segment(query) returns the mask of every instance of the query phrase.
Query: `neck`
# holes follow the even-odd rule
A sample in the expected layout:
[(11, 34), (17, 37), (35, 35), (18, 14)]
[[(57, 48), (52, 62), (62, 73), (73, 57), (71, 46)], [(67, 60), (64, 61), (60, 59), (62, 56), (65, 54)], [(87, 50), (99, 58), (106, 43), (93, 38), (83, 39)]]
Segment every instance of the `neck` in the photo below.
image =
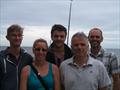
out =
[(16, 56), (18, 56), (20, 53), (20, 47), (11, 47), (8, 49), (10, 53)]
[(64, 46), (59, 48), (55, 47), (52, 49), (56, 52), (64, 52)]
[(15, 56), (17, 60), (19, 58), (20, 54), (20, 46), (19, 48), (17, 47), (18, 48), (14, 47), (10, 47), (8, 50), (8, 52)]
[(35, 66), (40, 67), (44, 65), (45, 63), (46, 65), (46, 60), (40, 59), (35, 59), (34, 62)]
[(76, 56), (74, 57), (74, 61), (77, 65), (82, 66), (82, 65), (87, 63), (88, 59), (88, 58), (87, 54), (85, 58), (85, 55), (84, 57), (80, 57)]
[(95, 48), (91, 48), (91, 53), (95, 55), (97, 55), (99, 52), (101, 48), (102, 47), (99, 47)]

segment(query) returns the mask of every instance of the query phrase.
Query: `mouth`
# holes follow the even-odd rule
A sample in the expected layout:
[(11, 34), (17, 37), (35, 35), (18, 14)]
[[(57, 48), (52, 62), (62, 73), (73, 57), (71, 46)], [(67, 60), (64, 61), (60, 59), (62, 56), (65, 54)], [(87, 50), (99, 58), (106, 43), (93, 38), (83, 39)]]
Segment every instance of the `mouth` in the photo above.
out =
[(91, 46), (96, 47), (99, 45), (99, 42), (95, 41), (94, 40), (91, 44)]
[(39, 53), (37, 53), (36, 56), (39, 57), (43, 57), (43, 54)]

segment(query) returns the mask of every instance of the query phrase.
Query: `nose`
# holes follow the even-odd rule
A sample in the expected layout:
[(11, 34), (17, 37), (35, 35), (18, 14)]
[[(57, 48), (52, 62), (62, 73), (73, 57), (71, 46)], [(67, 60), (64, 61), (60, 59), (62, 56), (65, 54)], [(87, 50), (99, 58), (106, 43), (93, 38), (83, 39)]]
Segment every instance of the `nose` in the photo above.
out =
[(16, 35), (16, 39), (19, 39), (20, 37)]
[(80, 43), (78, 46), (79, 50), (81, 47)]
[(61, 40), (61, 38), (62, 37), (58, 36), (58, 40)]

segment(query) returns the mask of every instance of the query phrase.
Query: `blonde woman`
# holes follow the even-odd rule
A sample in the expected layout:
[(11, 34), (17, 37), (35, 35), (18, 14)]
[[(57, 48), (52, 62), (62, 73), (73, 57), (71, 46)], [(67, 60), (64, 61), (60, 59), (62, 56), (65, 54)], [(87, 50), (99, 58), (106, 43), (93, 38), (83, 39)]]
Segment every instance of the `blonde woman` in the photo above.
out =
[(35, 59), (33, 61), (32, 66), (37, 70), (38, 74), (38, 76), (40, 75), (44, 83), (45, 83), (46, 87), (43, 85), (41, 81), (42, 80), (39, 80), (33, 69), (33, 67), (32, 69), (30, 65), (29, 65), (23, 68), (22, 73), (21, 71), (21, 75), (20, 90), (45, 90), (47, 89), (44, 89), (47, 87), (48, 89), (47, 90), (56, 90), (60, 90), (60, 81), (59, 70), (57, 66), (50, 63), (46, 61), (46, 55), (48, 50), (48, 46), (46, 41), (43, 39), (38, 39), (36, 40), (35, 41), (33, 45), (33, 53), (35, 57)]

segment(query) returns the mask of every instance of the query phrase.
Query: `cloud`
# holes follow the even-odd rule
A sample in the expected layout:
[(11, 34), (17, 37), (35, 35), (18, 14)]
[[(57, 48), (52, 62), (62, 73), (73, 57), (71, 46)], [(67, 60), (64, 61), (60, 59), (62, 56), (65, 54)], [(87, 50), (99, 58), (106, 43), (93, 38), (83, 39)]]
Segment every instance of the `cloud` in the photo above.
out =
[[(40, 36), (48, 40), (48, 43), (51, 42), (50, 39), (50, 30), (53, 24), (59, 23), (65, 26), (66, 28), (68, 25), (68, 20), (69, 10), (70, 0), (1, 0), (1, 6), (0, 11), (1, 15), (0, 20), (1, 24), (0, 22), (0, 38), (1, 38), (0, 42), (2, 42), (2, 45), (9, 45), (4, 37), (5, 36), (7, 27), (12, 24), (16, 23), (22, 25), (24, 28), (25, 26), (24, 39), (22, 45), (28, 46), (26, 45), (32, 45), (32, 44), (35, 39), (40, 37)], [(75, 32), (82, 31), (86, 33), (87, 34), (90, 29), (94, 27), (98, 27), (102, 29), (105, 35), (104, 34), (105, 37), (103, 45), (109, 47), (114, 47), (112, 46), (119, 48), (120, 42), (119, 44), (120, 39), (119, 34), (120, 36), (120, 32), (119, 19), (120, 21), (119, 12), (120, 14), (119, 7), (119, 0), (73, 0), (72, 7), (71, 25), (70, 28), (70, 39)], [(112, 43), (117, 43), (113, 45)]]

